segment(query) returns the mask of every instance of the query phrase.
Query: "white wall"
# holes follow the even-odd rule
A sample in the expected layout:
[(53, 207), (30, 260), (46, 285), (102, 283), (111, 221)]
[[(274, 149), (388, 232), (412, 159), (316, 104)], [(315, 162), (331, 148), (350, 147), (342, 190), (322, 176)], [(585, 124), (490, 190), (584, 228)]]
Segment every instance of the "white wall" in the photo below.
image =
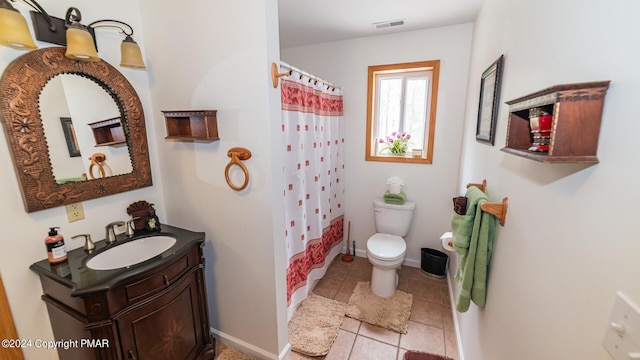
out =
[[(182, 1), (178, 10), (175, 3), (141, 0), (147, 61), (152, 79), (150, 89), (154, 104), (151, 117), (158, 124), (164, 124), (161, 110), (216, 109), (220, 141), (210, 143), (192, 143), (164, 141), (165, 130), (161, 129), (154, 134), (161, 164), (168, 221), (175, 225), (206, 232), (208, 242), (204, 252), (207, 260), (206, 274), (211, 325), (222, 340), (261, 358), (276, 358), (287, 345), (284, 227), (282, 192), (283, 188), (281, 136), (280, 90), (272, 87), (270, 77), (270, 63), (278, 60), (277, 2), (252, 0), (232, 1)], [(232, 190), (225, 181), (224, 170), (229, 160), (227, 149), (238, 146), (247, 147), (252, 153), (252, 158), (245, 162), (251, 178), (248, 189), (238, 192)]]
[[(458, 190), (462, 191), (466, 182), (488, 179), (488, 196), (498, 201), (504, 196), (509, 196), (509, 208), (505, 226), (498, 229), (488, 288), (487, 306), (482, 310), (472, 305), (469, 312), (459, 315), (465, 360), (610, 359), (601, 344), (616, 290), (621, 290), (639, 304), (640, 244), (636, 225), (640, 196), (636, 184), (640, 171), (637, 162), (640, 152), (635, 139), (640, 128), (635, 107), (640, 89), (640, 51), (636, 41), (640, 26), (636, 16), (640, 11), (640, 2), (625, 0), (556, 1), (548, 0), (531, 1), (487, 0), (475, 24), (471, 68), (465, 119), (464, 146)], [(598, 149), (600, 164), (592, 166), (542, 164), (498, 151), (505, 145), (508, 107), (504, 102), (553, 85), (598, 80), (612, 80), (606, 99)], [(501, 54), (505, 54), (505, 69), (495, 147), (474, 142), (480, 74)]]
[[(161, 185), (155, 148), (155, 137), (149, 136), (150, 154), (154, 186), (129, 192), (83, 202), (86, 219), (68, 224), (64, 207), (29, 213), (25, 213), (6, 138), (3, 134), (0, 138), (0, 163), (4, 165), (4, 171), (0, 172), (0, 216), (3, 234), (1, 243), (4, 250), (0, 252), (0, 269), (19, 337), (25, 339), (53, 340), (53, 336), (44, 302), (40, 298), (42, 292), (38, 276), (28, 269), (31, 264), (46, 258), (46, 250), (43, 242), (50, 226), (59, 226), (65, 238), (67, 247), (73, 249), (83, 245), (81, 241), (72, 241), (71, 236), (88, 232), (96, 242), (104, 237), (104, 227), (108, 222), (127, 219), (126, 209), (129, 204), (138, 200), (146, 200), (155, 204), (161, 219), (166, 218), (163, 196), (159, 190)], [(101, 56), (126, 76), (140, 96), (146, 116), (148, 134), (154, 134), (154, 125), (150, 117), (150, 99), (148, 91), (148, 72), (118, 67), (121, 37), (114, 31), (98, 31), (98, 44)], [(139, 9), (128, 0), (116, 0), (107, 2), (92, 0), (80, 4), (84, 23), (104, 18), (116, 18), (128, 22), (136, 29), (140, 29)], [(68, 7), (78, 4), (65, 0), (41, 0), (40, 4), (53, 16), (63, 17)], [(57, 351), (33, 348), (23, 348), (26, 359), (57, 359)], [(6, 47), (0, 47), (0, 71), (23, 53)], [(21, 2), (12, 3), (31, 24), (28, 6)], [(42, 47), (52, 46), (46, 43), (38, 43)], [(66, 150), (66, 144), (59, 144)]]
[[(406, 238), (407, 246), (406, 264), (420, 267), (420, 247), (429, 247), (442, 250), (438, 239), (443, 232), (449, 229), (451, 198), (456, 195), (461, 140), (472, 33), (472, 24), (466, 24), (435, 29), (388, 35), (283, 49), (282, 59), (292, 65), (343, 87), (344, 91), (345, 154), (345, 221), (351, 221), (351, 239), (356, 241), (357, 256), (366, 256), (366, 241), (375, 231), (373, 220), (373, 198), (382, 196), (386, 188), (386, 180), (392, 176), (399, 176), (404, 180), (407, 199), (416, 202), (416, 211), (411, 231)], [(435, 132), (433, 164), (406, 164), (365, 161), (367, 72), (367, 66), (428, 60), (441, 59), (440, 77)]]

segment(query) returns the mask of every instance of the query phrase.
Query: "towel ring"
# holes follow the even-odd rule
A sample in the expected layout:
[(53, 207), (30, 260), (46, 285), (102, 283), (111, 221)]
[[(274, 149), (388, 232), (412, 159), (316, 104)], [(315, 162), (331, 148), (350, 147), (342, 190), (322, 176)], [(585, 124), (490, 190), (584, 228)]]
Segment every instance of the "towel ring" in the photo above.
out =
[(90, 162), (89, 171), (89, 175), (91, 179), (95, 179), (94, 172), (94, 165), (98, 170), (101, 179), (107, 176), (107, 174), (105, 171), (105, 167), (108, 171), (108, 176), (113, 175), (113, 172), (109, 165), (106, 162), (106, 155), (102, 153), (95, 153), (89, 158)]
[[(244, 190), (247, 186), (249, 182), (250, 177), (247, 169), (241, 160), (246, 160), (251, 158), (252, 154), (248, 149), (240, 147), (236, 147), (229, 149), (227, 155), (232, 159), (227, 165), (225, 169), (225, 178), (228, 185), (234, 190), (239, 191)], [(240, 167), (244, 173), (244, 180), (243, 185), (237, 186), (231, 182), (229, 175), (230, 168), (234, 165), (236, 165)]]

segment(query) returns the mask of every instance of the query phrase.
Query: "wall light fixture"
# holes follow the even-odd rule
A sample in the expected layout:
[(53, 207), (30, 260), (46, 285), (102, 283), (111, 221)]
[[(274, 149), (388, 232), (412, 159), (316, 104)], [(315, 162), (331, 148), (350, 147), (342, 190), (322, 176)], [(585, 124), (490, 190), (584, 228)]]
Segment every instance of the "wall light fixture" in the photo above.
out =
[[(30, 11), (36, 39), (45, 42), (61, 45), (67, 47), (66, 56), (79, 61), (99, 61), (100, 59), (97, 53), (97, 44), (95, 38), (95, 28), (109, 28), (119, 30), (125, 37), (121, 45), (121, 66), (142, 69), (146, 69), (140, 48), (133, 39), (133, 28), (126, 23), (118, 20), (108, 19), (95, 21), (86, 26), (81, 24), (82, 17), (79, 9), (74, 7), (69, 8), (64, 19), (51, 16), (34, 0), (21, 0), (37, 11)], [(37, 48), (29, 32), (26, 20), (7, 0), (0, 0), (0, 44), (22, 50), (31, 50)]]

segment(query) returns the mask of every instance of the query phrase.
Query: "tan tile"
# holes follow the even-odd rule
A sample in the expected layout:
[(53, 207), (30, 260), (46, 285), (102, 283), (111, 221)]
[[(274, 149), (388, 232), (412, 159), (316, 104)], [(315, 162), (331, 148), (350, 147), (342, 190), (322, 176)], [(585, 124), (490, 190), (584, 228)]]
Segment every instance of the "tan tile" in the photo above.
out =
[(315, 357), (313, 357), (302, 354), (292, 351), (288, 359), (289, 360), (324, 360), (325, 358), (325, 356)]
[(453, 319), (454, 314), (452, 312), (452, 308), (448, 306), (443, 306), (443, 324), (444, 324), (443, 328), (446, 330), (451, 331), (455, 331), (454, 318)]
[(342, 281), (337, 279), (324, 277), (317, 283), (313, 290), (314, 293), (318, 295), (333, 299), (342, 283)]
[(328, 354), (326, 355), (325, 360), (348, 360), (356, 338), (356, 334), (343, 330), (339, 330), (338, 335)]
[(352, 332), (353, 333), (357, 333), (361, 324), (361, 321), (345, 316), (342, 323), (340, 328), (346, 331)]
[(396, 332), (377, 326), (376, 326), (363, 322), (360, 327), (358, 334), (364, 336), (395, 346), (399, 345), (400, 334)]
[(359, 262), (359, 263), (352, 265), (350, 270), (345, 279), (346, 280), (358, 282), (363, 281), (370, 281), (372, 271), (372, 267), (370, 263)]
[(334, 298), (336, 300), (348, 303), (350, 299), (357, 284), (357, 282), (349, 281), (350, 280), (345, 280), (340, 287), (337, 292)]
[(457, 344), (457, 340), (455, 332), (451, 331), (445, 331), (445, 341), (446, 355), (454, 360), (458, 360), (459, 356)]
[(394, 359), (397, 357), (398, 349), (397, 347), (387, 344), (362, 336), (357, 336), (349, 360), (385, 360)]
[(407, 334), (402, 334), (400, 340), (400, 347), (409, 350), (415, 350), (435, 353), (445, 355), (444, 330), (411, 321), (410, 320)]
[(325, 277), (335, 278), (343, 281), (350, 269), (351, 265), (350, 263), (345, 263), (338, 257), (329, 267), (326, 272)]
[(399, 349), (397, 359), (398, 360), (403, 360), (404, 355), (407, 351), (407, 350), (400, 348)]
[(409, 279), (408, 292), (412, 294), (416, 297), (432, 302), (443, 305), (448, 303), (448, 293), (444, 290), (442, 285), (433, 282), (428, 280), (422, 279), (423, 280), (415, 279)]
[(397, 289), (405, 292), (409, 293), (409, 279), (400, 275), (399, 274)]
[(444, 306), (442, 305), (424, 300), (417, 297), (414, 297), (411, 311), (410, 320), (413, 321), (439, 328), (444, 328), (443, 319)]
[(424, 278), (426, 276), (422, 273), (422, 269), (406, 266), (401, 266), (401, 267), (398, 271), (399, 275), (404, 277), (408, 279), (416, 279), (420, 280)]

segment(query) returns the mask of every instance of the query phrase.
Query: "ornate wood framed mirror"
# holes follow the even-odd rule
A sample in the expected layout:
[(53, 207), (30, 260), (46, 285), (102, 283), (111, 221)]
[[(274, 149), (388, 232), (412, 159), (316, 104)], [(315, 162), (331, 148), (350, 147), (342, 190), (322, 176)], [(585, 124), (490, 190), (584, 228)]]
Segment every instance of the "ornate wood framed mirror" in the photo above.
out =
[[(81, 62), (64, 57), (65, 47), (49, 47), (30, 52), (14, 60), (6, 69), (0, 81), (0, 97), (1, 119), (12, 156), (26, 211), (31, 212), (60, 206), (132, 190), (152, 185), (152, 181), (143, 108), (135, 89), (119, 71), (104, 61), (92, 62)], [(120, 118), (118, 136), (123, 136), (125, 140), (117, 151), (124, 154), (118, 161), (124, 162), (124, 170), (107, 176), (93, 178), (79, 172), (72, 181), (62, 181), (58, 166), (52, 167), (52, 157), (53, 153), (68, 152), (64, 136), (60, 140), (52, 130), (54, 125), (44, 125), (51, 120), (43, 118), (43, 112), (49, 107), (41, 97), (43, 91), (53, 79), (68, 74), (97, 86), (103, 94), (96, 96), (111, 98), (115, 104), (110, 111)], [(88, 128), (90, 123), (108, 118), (98, 113), (98, 100), (84, 97), (76, 107), (83, 110), (84, 117), (95, 117), (95, 119), (84, 119), (74, 127)], [(98, 153), (102, 155), (106, 148), (95, 148), (100, 145), (96, 139), (86, 151), (94, 154), (82, 152), (80, 157), (88, 170), (91, 159)], [(45, 100), (50, 104), (66, 103), (73, 94), (84, 94), (84, 90), (71, 89), (62, 91), (66, 94), (65, 100), (52, 99)], [(54, 120), (60, 128), (60, 118)], [(72, 78), (71, 83), (78, 82)], [(56, 91), (46, 90), (51, 93)]]

